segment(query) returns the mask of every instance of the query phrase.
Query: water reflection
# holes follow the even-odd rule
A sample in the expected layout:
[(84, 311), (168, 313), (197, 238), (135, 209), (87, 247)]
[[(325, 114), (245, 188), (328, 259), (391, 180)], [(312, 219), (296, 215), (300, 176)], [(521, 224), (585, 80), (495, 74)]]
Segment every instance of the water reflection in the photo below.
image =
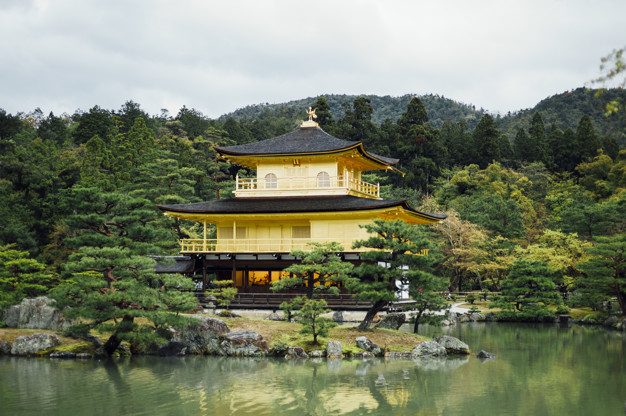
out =
[[(497, 354), (498, 358), (484, 363), (474, 356), (440, 359), (393, 360), (322, 360), (294, 361), (263, 359), (196, 357), (168, 358), (146, 357), (117, 360), (59, 361), (0, 356), (0, 413), (15, 415), (38, 414), (151, 415), (184, 414), (288, 415), (369, 414), (478, 415), (587, 415), (622, 414), (626, 397), (624, 353), (626, 342), (623, 334), (580, 328), (564, 329), (557, 326), (519, 326), (476, 324), (444, 330), (462, 339), (476, 352), (483, 349)], [(443, 330), (437, 327), (431, 335), (439, 335)]]

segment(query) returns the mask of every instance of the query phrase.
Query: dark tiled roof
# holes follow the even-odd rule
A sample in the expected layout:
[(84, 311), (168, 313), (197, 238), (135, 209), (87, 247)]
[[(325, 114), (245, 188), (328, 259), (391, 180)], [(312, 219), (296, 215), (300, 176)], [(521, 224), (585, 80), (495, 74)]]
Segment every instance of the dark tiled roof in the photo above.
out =
[[(318, 153), (338, 151), (350, 148), (362, 144), (358, 141), (347, 141), (339, 139), (325, 132), (320, 127), (302, 127), (298, 129), (280, 136), (256, 142), (232, 146), (221, 147), (215, 149), (221, 153), (231, 155), (270, 155), (274, 154), (289, 155)], [(377, 155), (367, 152), (363, 148), (363, 152), (368, 156), (386, 164), (394, 164), (398, 162), (398, 159), (390, 158)]]
[(157, 205), (157, 207), (165, 211), (185, 213), (237, 214), (254, 213), (280, 213), (313, 212), (368, 210), (400, 206), (414, 213), (436, 219), (445, 219), (446, 215), (438, 214), (422, 213), (414, 210), (403, 200), (388, 201), (350, 196), (320, 196), (314, 197), (308, 196), (306, 197), (260, 198), (235, 198), (186, 204), (166, 205)]
[(194, 260), (187, 256), (167, 256), (165, 257), (156, 257), (155, 259), (157, 262), (155, 266), (155, 272), (160, 273), (190, 273), (194, 271)]

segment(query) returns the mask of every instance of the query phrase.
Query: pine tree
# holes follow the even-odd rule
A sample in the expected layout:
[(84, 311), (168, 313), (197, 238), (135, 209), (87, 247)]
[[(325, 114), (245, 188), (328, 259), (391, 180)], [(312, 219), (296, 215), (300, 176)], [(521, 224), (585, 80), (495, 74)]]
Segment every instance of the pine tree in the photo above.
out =
[[(72, 277), (52, 291), (60, 307), (71, 306), (65, 312), (68, 317), (84, 319), (87, 325), (112, 334), (104, 345), (105, 352), (111, 356), (123, 339), (137, 346), (157, 341), (159, 337), (155, 331), (180, 321), (176, 314), (191, 309), (198, 304), (191, 292), (181, 293), (180, 288), (192, 289), (192, 281), (179, 275), (156, 275), (154, 255), (160, 255), (175, 244), (175, 240), (170, 232), (156, 227), (156, 214), (151, 203), (144, 199), (133, 198), (118, 192), (109, 193), (93, 188), (76, 188), (71, 189), (70, 203), (76, 212), (65, 220), (74, 234), (64, 242), (76, 252), (69, 259), (65, 269)], [(152, 323), (152, 327), (138, 326), (134, 319), (139, 317), (147, 318)]]
[(508, 276), (501, 284), (501, 296), (488, 306), (502, 308), (501, 316), (510, 319), (534, 319), (553, 315), (547, 306), (551, 304), (560, 304), (562, 301), (555, 282), (555, 273), (544, 261), (518, 260), (510, 268)]
[(278, 281), (272, 282), (271, 290), (278, 291), (297, 286), (306, 286), (306, 294), (308, 299), (313, 298), (315, 291), (324, 291), (337, 294), (338, 292), (336, 285), (345, 282), (352, 270), (353, 265), (342, 260), (340, 256), (343, 251), (343, 247), (339, 243), (333, 242), (323, 243), (309, 242), (310, 251), (298, 250), (294, 250), (289, 254), (301, 260), (299, 263), (294, 263), (283, 271), (290, 273), (290, 277), (284, 277)]
[[(376, 314), (395, 300), (398, 289), (397, 283), (410, 284), (413, 288), (426, 287), (433, 287), (429, 283), (432, 276), (428, 271), (435, 259), (436, 254), (433, 250), (432, 241), (421, 227), (407, 224), (401, 220), (391, 221), (376, 220), (371, 224), (362, 225), (372, 235), (366, 240), (360, 240), (353, 243), (353, 248), (359, 248), (363, 247), (373, 249), (361, 253), (361, 257), (365, 262), (354, 268), (354, 275), (358, 277), (347, 281), (347, 288), (352, 291), (358, 299), (371, 302), (372, 306), (367, 312), (363, 320), (359, 325), (359, 329), (363, 330), (368, 328)], [(430, 250), (427, 256), (424, 250)]]
[(576, 137), (578, 154), (577, 163), (590, 160), (597, 154), (597, 150), (601, 147), (598, 139), (595, 133), (592, 120), (588, 115), (583, 115), (580, 120), (576, 130)]
[(486, 113), (480, 120), (473, 132), (473, 139), (474, 147), (476, 150), (476, 160), (482, 169), (486, 168), (491, 162), (500, 160), (499, 143), (500, 133), (493, 117)]
[(583, 294), (589, 306), (597, 307), (601, 302), (605, 302), (613, 297), (617, 298), (622, 314), (626, 314), (626, 234), (619, 234), (609, 237), (596, 237), (593, 245), (588, 252), (594, 257), (588, 261), (580, 265), (586, 276), (577, 281), (578, 287)]

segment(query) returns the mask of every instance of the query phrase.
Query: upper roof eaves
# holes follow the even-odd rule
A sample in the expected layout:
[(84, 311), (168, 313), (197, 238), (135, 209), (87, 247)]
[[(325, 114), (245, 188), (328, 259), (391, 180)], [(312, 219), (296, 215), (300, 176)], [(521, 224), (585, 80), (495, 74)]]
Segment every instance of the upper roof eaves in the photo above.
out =
[(333, 152), (350, 149), (354, 147), (358, 147), (369, 157), (388, 165), (392, 165), (398, 162), (398, 159), (390, 158), (377, 155), (365, 151), (360, 141), (348, 141), (337, 138), (325, 132), (320, 127), (302, 127), (291, 132), (272, 138), (255, 142), (232, 146), (221, 147), (215, 148), (219, 153), (236, 156), (255, 155), (298, 155)]

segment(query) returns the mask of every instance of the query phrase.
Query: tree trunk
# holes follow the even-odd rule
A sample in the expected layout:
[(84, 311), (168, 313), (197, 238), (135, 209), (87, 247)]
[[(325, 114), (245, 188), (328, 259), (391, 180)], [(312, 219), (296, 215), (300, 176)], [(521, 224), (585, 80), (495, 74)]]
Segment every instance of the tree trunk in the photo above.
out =
[(419, 311), (416, 315), (413, 329), (413, 333), (417, 335), (418, 331), (420, 319), (423, 313), (423, 311)]
[(364, 330), (368, 329), (377, 313), (381, 311), (388, 303), (387, 301), (377, 300), (373, 305), (367, 312), (363, 320), (358, 327), (359, 330)]
[[(114, 353), (119, 346), (122, 340), (118, 336), (119, 331), (116, 331), (106, 342), (103, 347), (107, 355), (110, 356)], [(134, 319), (132, 316), (125, 315), (120, 325), (123, 327), (127, 324), (131, 324)]]
[(309, 272), (307, 278), (306, 296), (308, 299), (312, 299), (313, 297), (314, 284), (315, 280), (313, 272)]
[(624, 293), (619, 289), (621, 289), (619, 285), (617, 285), (616, 296), (620, 307), (622, 312), (622, 314), (626, 315), (626, 302), (624, 298)]

